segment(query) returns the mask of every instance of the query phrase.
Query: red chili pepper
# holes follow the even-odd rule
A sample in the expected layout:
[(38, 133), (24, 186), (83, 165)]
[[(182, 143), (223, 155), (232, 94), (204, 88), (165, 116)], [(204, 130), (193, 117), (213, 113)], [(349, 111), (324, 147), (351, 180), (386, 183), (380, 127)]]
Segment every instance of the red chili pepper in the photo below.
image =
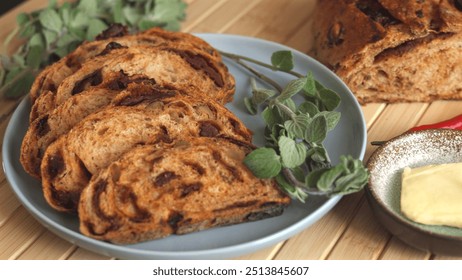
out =
[(432, 124), (423, 125), (412, 128), (408, 131), (416, 131), (430, 129), (449, 129), (462, 130), (462, 114), (457, 116), (453, 118), (440, 122)]

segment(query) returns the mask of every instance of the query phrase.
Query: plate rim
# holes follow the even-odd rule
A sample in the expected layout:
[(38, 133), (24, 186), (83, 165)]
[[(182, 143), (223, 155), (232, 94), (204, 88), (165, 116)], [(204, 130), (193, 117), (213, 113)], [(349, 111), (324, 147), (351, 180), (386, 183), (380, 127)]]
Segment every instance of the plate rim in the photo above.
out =
[[(41, 225), (50, 230), (59, 236), (76, 245), (98, 253), (117, 258), (144, 259), (148, 258), (159, 259), (195, 259), (231, 257), (237, 256), (270, 246), (293, 236), (299, 232), (306, 229), (323, 217), (339, 202), (342, 196), (336, 196), (328, 199), (319, 207), (318, 207), (310, 214), (287, 227), (281, 229), (277, 232), (242, 243), (210, 249), (181, 251), (160, 251), (127, 247), (98, 240), (92, 239), (62, 225), (54, 221), (34, 206), (20, 191), (11, 177), (14, 167), (7, 157), (12, 155), (7, 148), (11, 146), (11, 136), (14, 132), (13, 121), (30, 99), (24, 98), (14, 112), (10, 119), (5, 131), (2, 148), (2, 166), (7, 180), (17, 198), (30, 214), (40, 221)], [(202, 33), (195, 33), (195, 35), (205, 40), (212, 39), (228, 38), (232, 40), (236, 39), (248, 41), (252, 43), (262, 44), (289, 50), (309, 60), (323, 71), (332, 72), (332, 71), (308, 55), (290, 47), (279, 43), (259, 38), (230, 34)], [(342, 80), (334, 74), (335, 82), (341, 84), (349, 93), (347, 96), (354, 105), (361, 118), (360, 122), (361, 130), (364, 134), (359, 159), (363, 160), (365, 153), (367, 141), (367, 131), (363, 113), (357, 100)]]

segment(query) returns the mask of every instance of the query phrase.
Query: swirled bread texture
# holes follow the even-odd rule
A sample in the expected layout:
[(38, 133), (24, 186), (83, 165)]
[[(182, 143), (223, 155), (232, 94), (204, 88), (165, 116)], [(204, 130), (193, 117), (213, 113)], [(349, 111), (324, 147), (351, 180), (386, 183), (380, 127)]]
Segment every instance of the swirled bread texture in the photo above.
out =
[(107, 107), (86, 117), (68, 132), (49, 145), (44, 154), (41, 165), (41, 176), (45, 197), (50, 204), (58, 210), (69, 211), (74, 211), (81, 191), (86, 185), (92, 176), (134, 147), (149, 144), (169, 143), (177, 139), (191, 137), (216, 137), (233, 138), (237, 141), (250, 142), (252, 133), (233, 114), (220, 104), (208, 99), (198, 99), (197, 97), (183, 96), (177, 91), (170, 90), (155, 94), (146, 91), (136, 92), (126, 92), (113, 102), (114, 106)]
[(161, 91), (168, 91), (168, 87), (164, 88), (155, 85), (155, 81), (141, 75), (129, 76), (122, 72), (114, 72), (108, 80), (106, 86), (102, 87), (92, 87), (77, 94), (72, 96), (60, 105), (53, 109), (48, 113), (36, 119), (30, 124), (22, 142), (21, 151), (21, 162), (26, 172), (40, 180), (40, 166), (43, 155), (47, 147), (60, 136), (66, 133), (75, 125), (87, 116), (110, 104), (115, 97), (123, 91), (143, 91), (147, 93), (160, 94)]

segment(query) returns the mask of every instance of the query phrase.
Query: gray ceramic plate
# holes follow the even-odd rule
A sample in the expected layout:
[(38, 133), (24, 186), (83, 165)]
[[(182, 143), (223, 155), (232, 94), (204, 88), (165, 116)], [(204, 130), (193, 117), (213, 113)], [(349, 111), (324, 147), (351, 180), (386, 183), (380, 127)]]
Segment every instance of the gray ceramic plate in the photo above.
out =
[(462, 229), (444, 226), (432, 226), (415, 223), (404, 216), (400, 210), (401, 176), (404, 166), (415, 167), (427, 165), (457, 162), (462, 162), (462, 131), (454, 130), (426, 130), (416, 132), (406, 133), (391, 140), (376, 150), (368, 161), (368, 168), (370, 172), (370, 182), (366, 189), (366, 194), (371, 207), (381, 223), (393, 234), (405, 242), (417, 248), (434, 253), (457, 255), (462, 255)]
[[(19, 162), (20, 144), (27, 128), (30, 103), (26, 99), (14, 113), (5, 134), (3, 149), (3, 157), (5, 174), (19, 199), (35, 218), (48, 228), (65, 239), (87, 249), (118, 258), (129, 259), (205, 259), (228, 258), (252, 252), (284, 240), (307, 228), (321, 218), (339, 201), (341, 197), (327, 198), (311, 198), (305, 205), (295, 202), (281, 216), (256, 222), (214, 229), (182, 236), (172, 236), (164, 239), (125, 246), (115, 245), (87, 238), (79, 233), (77, 218), (54, 212), (43, 199), (39, 181), (33, 179), (24, 172)], [(354, 157), (363, 159), (366, 143), (366, 130), (361, 108), (352, 94), (342, 81), (324, 66), (302, 53), (293, 50), (298, 73), (312, 71), (315, 77), (326, 86), (340, 93), (342, 101), (339, 111), (342, 115), (339, 125), (329, 136), (326, 146), (334, 162), (341, 154), (350, 154)], [(217, 48), (225, 51), (244, 55), (268, 62), (273, 51), (290, 48), (275, 43), (246, 37), (228, 35), (202, 34), (200, 36)], [(263, 145), (263, 121), (246, 113), (242, 97), (249, 95), (249, 74), (226, 59), (225, 61), (236, 80), (236, 94), (233, 102), (228, 106), (255, 134), (255, 144)], [(267, 74), (284, 84), (293, 78), (287, 75), (266, 71)]]

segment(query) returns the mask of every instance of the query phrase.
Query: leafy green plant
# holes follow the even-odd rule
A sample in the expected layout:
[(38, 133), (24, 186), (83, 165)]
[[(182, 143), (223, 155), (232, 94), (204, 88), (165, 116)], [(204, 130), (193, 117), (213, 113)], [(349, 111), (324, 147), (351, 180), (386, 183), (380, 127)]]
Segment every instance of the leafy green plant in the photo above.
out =
[[(271, 65), (243, 56), (222, 52), (222, 55), (233, 60), (273, 87), (272, 89), (258, 87), (255, 78), (251, 77), (250, 83), (252, 91), (252, 95), (244, 100), (247, 110), (254, 115), (261, 111), (261, 115), (266, 125), (265, 131), (266, 145), (253, 151), (243, 161), (258, 178), (273, 178), (278, 182), (279, 186), (294, 198), (304, 202), (309, 195), (322, 195), (329, 196), (349, 194), (361, 190), (367, 182), (369, 175), (361, 160), (355, 159), (349, 155), (341, 156), (338, 164), (334, 166), (323, 143), (329, 132), (335, 128), (341, 118), (340, 113), (336, 111), (341, 101), (337, 93), (327, 88), (317, 81), (312, 74), (302, 75), (293, 71), (294, 66), (293, 55), (290, 51), (277, 51), (271, 57)], [(269, 77), (259, 72), (243, 61), (254, 63), (272, 70), (285, 72), (295, 76), (284, 88)], [(294, 100), (294, 96), (302, 95), (304, 101), (297, 105)]]
[[(40, 69), (66, 55), (84, 41), (91, 40), (112, 23), (120, 23), (128, 27), (133, 32), (144, 30), (157, 26), (170, 30), (178, 30), (180, 26), (180, 21), (184, 19), (186, 4), (180, 0), (79, 0), (71, 3), (67, 2), (61, 5), (52, 0), (46, 8), (29, 13), (22, 13), (17, 16), (17, 27), (4, 42), (3, 51), (0, 57), (0, 96), (12, 98), (22, 96), (28, 92), (35, 77)], [(13, 54), (9, 55), (13, 39), (19, 39), (23, 42)]]

